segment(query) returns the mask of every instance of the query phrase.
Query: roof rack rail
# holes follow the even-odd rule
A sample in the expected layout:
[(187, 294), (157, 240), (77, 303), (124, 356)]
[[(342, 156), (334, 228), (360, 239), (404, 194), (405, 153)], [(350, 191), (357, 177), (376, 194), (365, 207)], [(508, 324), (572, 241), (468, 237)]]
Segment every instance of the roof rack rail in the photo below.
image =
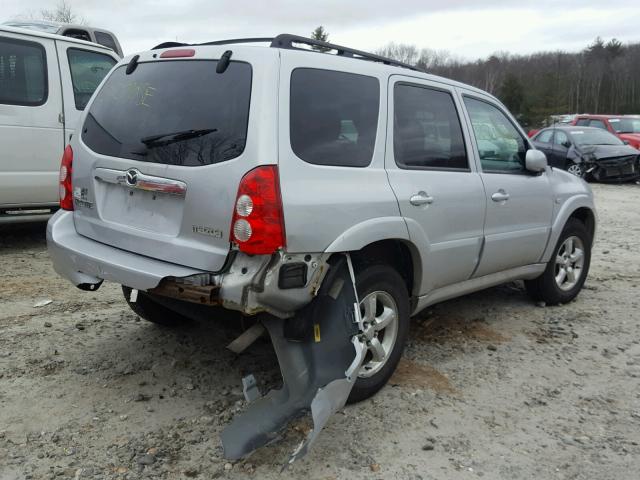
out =
[[(319, 53), (323, 53), (331, 50), (336, 51), (336, 55), (350, 58), (366, 60), (382, 63), (386, 65), (396, 66), (409, 69), (415, 71), (423, 71), (415, 66), (386, 57), (347, 47), (305, 37), (289, 34), (281, 34), (275, 37), (262, 37), (233, 39), (213, 41), (196, 44), (187, 44), (176, 42), (166, 42), (159, 44), (152, 50), (180, 46), (203, 46), (224, 45), (248, 43), (270, 43), (270, 47), (276, 48), (307, 51)], [(295, 45), (306, 45), (312, 48), (312, 49), (301, 48)], [(319, 47), (319, 49), (313, 49), (314, 47)]]
[[(367, 60), (382, 63), (388, 65), (401, 67), (416, 71), (423, 71), (418, 68), (409, 64), (378, 55), (347, 47), (291, 34), (280, 34), (272, 40), (270, 47), (299, 50), (310, 51), (306, 49), (298, 47), (294, 44), (300, 44), (304, 45), (320, 47), (324, 50), (335, 50), (337, 56), (342, 56), (351, 58)], [(309, 50), (319, 53), (323, 53), (322, 50)]]

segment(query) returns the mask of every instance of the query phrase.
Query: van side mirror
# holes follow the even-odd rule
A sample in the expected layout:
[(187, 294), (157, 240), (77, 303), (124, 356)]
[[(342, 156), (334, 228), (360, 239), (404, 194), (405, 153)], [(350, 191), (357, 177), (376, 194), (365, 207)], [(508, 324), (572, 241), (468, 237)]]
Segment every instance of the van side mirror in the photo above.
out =
[(531, 149), (526, 152), (525, 161), (525, 166), (527, 170), (532, 172), (539, 173), (545, 170), (548, 164), (546, 156), (542, 151), (533, 149)]

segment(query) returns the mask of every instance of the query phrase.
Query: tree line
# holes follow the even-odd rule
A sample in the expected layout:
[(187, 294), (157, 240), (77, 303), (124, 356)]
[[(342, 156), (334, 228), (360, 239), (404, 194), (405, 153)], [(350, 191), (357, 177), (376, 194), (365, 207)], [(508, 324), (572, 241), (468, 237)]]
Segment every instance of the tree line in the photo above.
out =
[(380, 49), (376, 53), (416, 66), (431, 73), (460, 81), (478, 87), (498, 97), (518, 119), (523, 126), (531, 127), (543, 125), (550, 115), (580, 113), (640, 114), (640, 43), (623, 45), (620, 41), (613, 39), (606, 42), (599, 37), (582, 51), (575, 53), (561, 52), (543, 52), (527, 55), (515, 55), (504, 52), (494, 54), (487, 58), (474, 61), (463, 61), (446, 52), (419, 48), (413, 45), (391, 43)]

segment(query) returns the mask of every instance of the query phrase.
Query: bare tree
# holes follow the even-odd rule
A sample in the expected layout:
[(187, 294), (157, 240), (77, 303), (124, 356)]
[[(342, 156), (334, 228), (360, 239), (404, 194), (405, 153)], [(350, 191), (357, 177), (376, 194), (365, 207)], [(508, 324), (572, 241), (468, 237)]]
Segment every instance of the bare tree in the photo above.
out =
[(38, 12), (31, 10), (19, 16), (25, 18), (37, 20), (35, 19), (57, 22), (75, 24), (86, 24), (85, 18), (77, 14), (66, 0), (60, 0), (54, 8), (50, 9), (42, 9)]

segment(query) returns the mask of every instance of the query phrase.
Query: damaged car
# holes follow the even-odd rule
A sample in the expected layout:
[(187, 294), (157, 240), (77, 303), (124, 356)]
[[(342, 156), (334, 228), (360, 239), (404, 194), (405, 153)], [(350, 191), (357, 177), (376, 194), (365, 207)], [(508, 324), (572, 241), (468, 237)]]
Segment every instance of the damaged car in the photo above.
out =
[[(56, 272), (82, 290), (97, 291), (104, 280), (122, 285), (125, 301), (141, 317), (164, 326), (185, 317), (215, 320), (220, 307), (260, 319), (228, 347), (242, 353), (265, 329), (272, 341), (284, 380), (281, 388), (261, 393), (252, 374), (240, 379), (248, 405), (221, 434), (225, 458), (238, 459), (277, 439), (291, 420), (310, 412), (314, 428), (291, 456), (291, 462), (306, 453), (329, 418), (347, 403), (369, 398), (385, 385), (397, 366), (409, 334), (409, 318), (435, 303), (514, 280), (524, 280), (532, 297), (550, 304), (566, 303), (576, 298), (587, 276), (596, 224), (593, 196), (587, 183), (561, 170), (548, 168), (544, 153), (536, 149), (503, 105), (494, 97), (478, 89), (429, 74), (388, 58), (284, 33), (274, 38), (218, 41), (195, 45), (172, 43), (123, 59), (109, 74), (83, 113), (78, 131), (64, 151), (60, 172), (60, 210), (47, 224), (48, 247)], [(486, 130), (491, 131), (491, 147), (486, 146)]]
[(604, 182), (621, 182), (635, 180), (640, 177), (640, 151), (628, 145), (611, 133), (596, 127), (579, 127), (568, 126), (547, 128), (541, 131), (532, 138), (535, 146), (546, 154), (550, 165), (558, 168), (562, 168), (579, 177)]

